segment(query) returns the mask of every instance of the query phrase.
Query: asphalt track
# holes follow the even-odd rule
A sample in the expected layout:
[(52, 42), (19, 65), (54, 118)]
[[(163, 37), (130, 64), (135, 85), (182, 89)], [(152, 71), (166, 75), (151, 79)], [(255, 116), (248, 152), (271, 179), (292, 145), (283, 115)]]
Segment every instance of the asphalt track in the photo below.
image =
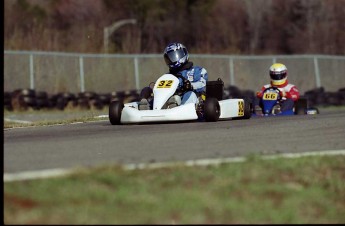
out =
[(253, 117), (248, 120), (231, 120), (208, 123), (204, 122), (193, 122), (112, 126), (108, 120), (87, 123), (21, 128), (4, 130), (4, 173), (12, 173), (61, 168), (85, 167), (110, 164), (149, 163), (236, 157), (246, 156), (252, 153), (267, 155), (279, 153), (296, 153), (315, 152), (329, 150), (345, 150), (345, 110), (322, 113), (318, 115), (305, 115), (270, 117)]

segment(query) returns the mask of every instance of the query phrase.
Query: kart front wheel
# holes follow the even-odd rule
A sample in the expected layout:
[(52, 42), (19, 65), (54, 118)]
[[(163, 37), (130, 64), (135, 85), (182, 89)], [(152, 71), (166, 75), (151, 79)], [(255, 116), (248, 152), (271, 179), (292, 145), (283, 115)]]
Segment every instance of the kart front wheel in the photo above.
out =
[(109, 119), (111, 124), (113, 125), (117, 125), (121, 124), (121, 116), (122, 110), (124, 106), (125, 105), (121, 102), (117, 101), (114, 101), (110, 103), (109, 108)]
[(220, 106), (218, 100), (215, 98), (206, 98), (204, 105), (204, 115), (205, 121), (210, 122), (214, 122), (218, 121), (218, 120), (220, 116)]

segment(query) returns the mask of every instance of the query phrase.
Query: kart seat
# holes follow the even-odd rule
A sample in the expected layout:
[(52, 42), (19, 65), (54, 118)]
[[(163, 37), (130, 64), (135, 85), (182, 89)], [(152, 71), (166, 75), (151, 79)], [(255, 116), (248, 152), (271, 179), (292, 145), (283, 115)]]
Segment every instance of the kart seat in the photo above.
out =
[(224, 84), (224, 82), (219, 78), (215, 81), (207, 81), (206, 86), (206, 98), (212, 97), (217, 99), (218, 101), (223, 100)]

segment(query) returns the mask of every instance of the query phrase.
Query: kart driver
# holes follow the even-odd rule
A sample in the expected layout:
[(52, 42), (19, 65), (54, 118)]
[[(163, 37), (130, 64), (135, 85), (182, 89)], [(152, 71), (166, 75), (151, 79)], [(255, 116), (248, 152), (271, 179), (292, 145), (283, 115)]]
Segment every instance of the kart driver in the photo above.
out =
[(263, 91), (268, 88), (270, 87), (274, 87), (278, 88), (281, 92), (282, 98), (281, 107), (280, 111), (283, 112), (293, 109), (295, 101), (299, 99), (300, 94), (296, 86), (292, 84), (289, 84), (288, 80), (287, 79), (287, 68), (284, 64), (280, 63), (274, 63), (269, 69), (269, 73), (271, 80), (270, 84), (267, 84), (262, 87), (260, 91), (256, 93), (255, 105), (259, 105), (262, 109), (261, 100), (263, 96)]
[[(164, 58), (165, 62), (169, 68), (169, 73), (174, 75), (178, 77), (180, 81), (179, 87), (184, 91), (181, 98), (181, 104), (192, 103), (199, 104), (199, 98), (202, 98), (206, 91), (206, 83), (208, 79), (208, 75), (206, 69), (199, 66), (194, 66), (192, 62), (189, 61), (189, 54), (186, 47), (180, 43), (171, 43), (164, 49)], [(151, 85), (148, 87), (143, 88), (140, 95), (142, 99), (139, 104), (144, 104), (145, 102), (149, 102), (152, 110), (152, 89)]]

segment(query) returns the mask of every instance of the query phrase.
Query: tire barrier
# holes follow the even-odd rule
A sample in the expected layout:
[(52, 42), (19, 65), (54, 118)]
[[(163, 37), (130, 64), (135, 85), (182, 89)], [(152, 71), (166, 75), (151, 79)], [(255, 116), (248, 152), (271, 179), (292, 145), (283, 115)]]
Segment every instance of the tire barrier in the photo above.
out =
[(340, 89), (336, 92), (328, 92), (322, 87), (305, 92), (305, 96), (307, 97), (309, 102), (311, 105), (327, 107), (328, 106), (340, 106), (345, 105), (345, 88)]
[(4, 109), (10, 111), (25, 111), (31, 109), (35, 110), (46, 109), (59, 109), (57, 110), (73, 109), (77, 108), (81, 110), (95, 109), (100, 110), (109, 105), (112, 100), (120, 100), (124, 102), (129, 102), (139, 100), (139, 94), (137, 90), (121, 91), (109, 93), (103, 93), (99, 94), (94, 92), (81, 92), (76, 94), (68, 92), (62, 92), (55, 94), (50, 94), (46, 92), (42, 91), (36, 91), (32, 89), (19, 89), (12, 92), (4, 92)]
[[(342, 88), (335, 92), (331, 92), (325, 91), (324, 87), (321, 87), (306, 91), (304, 94), (301, 94), (301, 98), (303, 98), (307, 99), (309, 107), (310, 106), (320, 107), (335, 106), (345, 106), (345, 88)], [(255, 96), (255, 92), (251, 90), (240, 90), (237, 86), (229, 86), (224, 88), (224, 98), (248, 98), (253, 100)]]
[[(36, 91), (32, 89), (18, 89), (11, 92), (4, 92), (4, 109), (8, 111), (25, 111), (29, 109), (37, 110), (44, 109), (56, 109), (61, 110), (77, 108), (83, 110), (94, 109), (101, 110), (109, 106), (110, 102), (114, 100), (122, 101), (124, 103), (140, 100), (140, 91), (135, 90), (117, 91), (109, 93), (97, 93), (88, 91), (75, 94), (68, 92), (62, 92), (55, 94), (50, 94), (44, 91)], [(335, 92), (327, 92), (322, 86), (305, 92), (302, 96), (307, 99), (310, 106), (320, 106), (324, 107), (331, 106), (345, 106), (345, 88), (342, 88)], [(242, 90), (235, 86), (224, 87), (223, 99), (234, 98), (247, 98), (251, 99), (255, 97), (255, 92), (251, 90)]]

